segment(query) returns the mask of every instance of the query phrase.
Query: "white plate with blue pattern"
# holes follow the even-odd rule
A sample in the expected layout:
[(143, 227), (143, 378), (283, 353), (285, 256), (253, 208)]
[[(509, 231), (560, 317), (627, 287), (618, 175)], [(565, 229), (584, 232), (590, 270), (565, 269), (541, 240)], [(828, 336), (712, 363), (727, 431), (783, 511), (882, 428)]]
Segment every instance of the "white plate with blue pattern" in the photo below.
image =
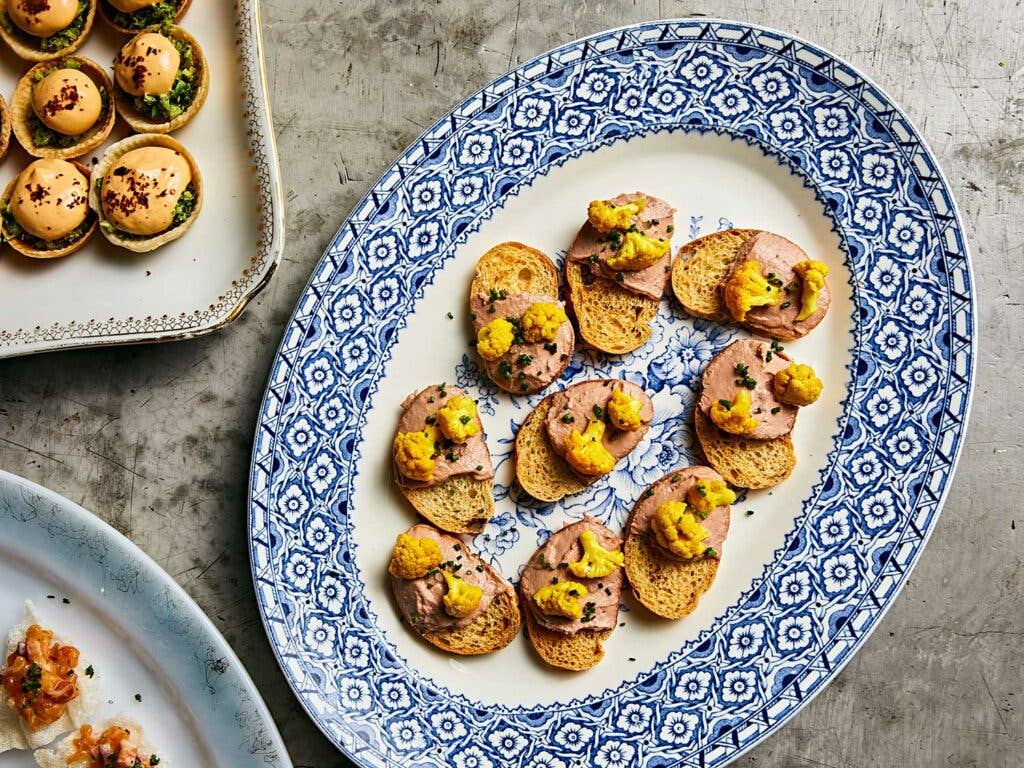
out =
[[(357, 206), (318, 265), (289, 325), (271, 374), (256, 433), (250, 491), (250, 542), (255, 585), (268, 634), (296, 694), (324, 733), (360, 766), (552, 767), (724, 766), (786, 721), (846, 664), (897, 595), (934, 525), (962, 443), (973, 377), (975, 318), (968, 255), (954, 202), (933, 157), (906, 118), (874, 84), (824, 50), (781, 33), (731, 22), (692, 19), (642, 24), (595, 35), (533, 59), (458, 105), (405, 152)], [(400, 623), (389, 595), (385, 571), (394, 536), (413, 522), (413, 513), (389, 484), (390, 443), (402, 397), (428, 383), (457, 382), (479, 399), (496, 470), (496, 516), (472, 544), (512, 580), (540, 540), (586, 511), (619, 527), (643, 488), (668, 471), (696, 460), (689, 420), (700, 371), (713, 354), (744, 332), (690, 319), (671, 298), (663, 302), (649, 343), (622, 358), (578, 353), (561, 384), (598, 376), (626, 376), (651, 393), (657, 414), (648, 436), (609, 479), (556, 505), (540, 505), (516, 491), (510, 459), (515, 430), (539, 398), (499, 394), (467, 357), (466, 292), (476, 258), (497, 241), (521, 240), (561, 260), (590, 200), (640, 189), (677, 207), (675, 244), (731, 225), (779, 231), (830, 266), (834, 303), (822, 326), (787, 350), (819, 371), (826, 394), (800, 418), (794, 437), (800, 463), (789, 481), (739, 501), (717, 580), (694, 614), (679, 622), (655, 621), (628, 598), (603, 662), (583, 674), (557, 674), (540, 665), (523, 638), (494, 656), (455, 660), (423, 644)]]
[[(83, 508), (46, 489), (14, 475), (0, 471), (0, 637), (24, 616), (26, 599), (31, 601), (43, 622), (78, 646), (94, 671), (92, 686), (98, 706), (96, 720), (123, 714), (140, 723), (164, 765), (228, 768), (291, 768), (290, 759), (264, 702), (235, 654), (209, 620), (176, 583), (135, 545)], [(10, 752), (0, 755), (3, 768), (36, 768), (31, 752)]]

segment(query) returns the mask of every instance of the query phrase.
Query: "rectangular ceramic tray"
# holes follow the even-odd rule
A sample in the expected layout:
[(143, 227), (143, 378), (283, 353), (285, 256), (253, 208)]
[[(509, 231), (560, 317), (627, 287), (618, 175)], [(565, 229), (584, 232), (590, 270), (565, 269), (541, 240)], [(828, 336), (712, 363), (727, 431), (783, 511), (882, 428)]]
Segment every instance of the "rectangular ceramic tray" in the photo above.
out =
[[(133, 254), (110, 246), (98, 231), (82, 250), (63, 259), (34, 262), (5, 247), (0, 255), (0, 358), (68, 348), (186, 339), (209, 333), (230, 323), (268, 282), (277, 264), (283, 244), (283, 206), (262, 54), (258, 0), (196, 0), (180, 24), (198, 39), (210, 63), (211, 87), (207, 102), (194, 120), (173, 135), (195, 155), (204, 181), (204, 207), (194, 227), (181, 239), (150, 254)], [(88, 42), (77, 52), (110, 69), (121, 38), (98, 19)], [(16, 82), (28, 67), (5, 48), (0, 56), (0, 90), (9, 104)], [(0, 165), (0, 185), (6, 185), (31, 159), (12, 137), (12, 147)], [(127, 128), (119, 121), (109, 141), (127, 136)], [(103, 148), (79, 159), (89, 167)]]

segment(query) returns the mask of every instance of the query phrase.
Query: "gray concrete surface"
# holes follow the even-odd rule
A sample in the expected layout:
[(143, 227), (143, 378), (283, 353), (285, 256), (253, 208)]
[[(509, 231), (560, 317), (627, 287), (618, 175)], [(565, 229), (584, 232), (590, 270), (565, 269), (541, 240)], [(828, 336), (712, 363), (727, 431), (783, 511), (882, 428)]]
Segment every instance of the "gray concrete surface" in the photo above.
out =
[(652, 18), (697, 14), (743, 19), (796, 33), (829, 48), (876, 79), (903, 105), (938, 155), (958, 198), (973, 251), (981, 333), (978, 379), (968, 442), (943, 517), (913, 577), (880, 628), (839, 679), (779, 733), (738, 762), (739, 766), (860, 768), (956, 766), (1018, 768), (1024, 763), (1024, 534), (1021, 409), (1017, 389), (1022, 348), (1024, 243), (1024, 12), (1019, 0), (861, 0), (851, 12), (844, 3), (785, 0), (557, 0), (387, 0), (263, 0), (267, 56), (287, 203), (289, 235), (284, 260), (274, 282), (234, 326), (208, 339), (183, 344), (69, 353), (0, 362), (0, 466), (40, 482), (93, 510), (135, 541), (173, 575), (209, 614), (246, 663), (276, 717), (297, 767), (346, 765), (304, 716), (274, 662), (258, 618), (249, 573), (243, 510), (251, 435), (265, 377), (285, 321), (310, 271), (344, 216), (395, 155), (453, 103), (518, 62), (565, 41), (609, 27)]

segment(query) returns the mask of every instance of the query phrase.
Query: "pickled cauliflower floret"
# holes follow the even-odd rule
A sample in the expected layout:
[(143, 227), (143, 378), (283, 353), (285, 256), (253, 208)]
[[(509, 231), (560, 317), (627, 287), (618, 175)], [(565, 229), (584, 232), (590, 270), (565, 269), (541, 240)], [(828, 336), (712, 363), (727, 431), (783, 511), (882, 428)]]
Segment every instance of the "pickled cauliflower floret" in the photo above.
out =
[(513, 342), (515, 334), (513, 324), (503, 318), (496, 318), (479, 329), (477, 336), (477, 351), (485, 360), (492, 361), (496, 360), (508, 352)]
[(422, 431), (399, 433), (395, 437), (393, 446), (395, 461), (401, 473), (408, 478), (421, 481), (428, 481), (432, 479), (435, 466), (434, 458), (437, 454), (437, 444), (439, 436), (437, 428), (428, 424)]
[(582, 434), (574, 428), (566, 440), (566, 460), (580, 474), (591, 476), (598, 476), (609, 473), (614, 466), (615, 458), (603, 445), (602, 440), (605, 429), (604, 422), (592, 419)]
[(712, 405), (710, 412), (710, 418), (719, 428), (731, 434), (740, 435), (750, 434), (757, 428), (759, 421), (750, 415), (752, 400), (749, 390), (744, 388), (738, 390), (732, 402), (725, 400), (720, 400)]
[(477, 405), (473, 399), (465, 395), (457, 395), (450, 398), (445, 405), (436, 414), (437, 423), (444, 436), (453, 442), (461, 444), (466, 442), (468, 438), (476, 435), (481, 431), (477, 419)]
[(792, 363), (774, 375), (773, 388), (776, 397), (783, 403), (796, 406), (806, 406), (816, 401), (822, 392), (823, 384), (810, 366), (802, 364)]
[(542, 587), (533, 595), (533, 600), (543, 614), (550, 616), (560, 616), (571, 619), (580, 619), (584, 611), (578, 600), (588, 594), (586, 587), (578, 582), (567, 581)]
[(715, 508), (733, 503), (736, 499), (736, 495), (722, 479), (709, 480), (698, 480), (687, 492), (687, 499), (691, 508), (700, 516), (705, 518), (712, 513)]
[(599, 200), (592, 201), (588, 207), (588, 219), (592, 227), (602, 234), (607, 234), (615, 230), (627, 230), (633, 223), (633, 219), (643, 211), (646, 205), (646, 200), (642, 197), (631, 203), (620, 205), (616, 205), (607, 201)]
[(653, 238), (636, 231), (631, 231), (624, 234), (618, 251), (606, 260), (606, 265), (613, 270), (620, 270), (634, 271), (644, 269), (651, 266), (668, 253), (671, 244), (667, 240)]
[(521, 317), (520, 326), (524, 340), (531, 342), (553, 341), (556, 337), (559, 329), (568, 319), (566, 313), (556, 304), (548, 302), (537, 302), (528, 307)]
[(687, 511), (687, 505), (680, 501), (668, 501), (659, 506), (652, 519), (651, 526), (658, 544), (666, 550), (679, 558), (690, 559), (704, 554), (707, 548), (704, 543), (709, 534), (695, 515)]
[(442, 573), (447, 585), (447, 591), (442, 600), (445, 612), (455, 618), (465, 618), (471, 615), (479, 606), (483, 592), (482, 588), (468, 583), (459, 577), (444, 570)]
[(423, 577), (431, 570), (439, 566), (442, 561), (442, 554), (438, 544), (435, 540), (428, 538), (418, 538), (402, 532), (397, 537), (389, 567), (389, 573), (401, 579), (413, 579)]
[(723, 294), (724, 302), (735, 320), (741, 322), (745, 320), (748, 312), (755, 307), (766, 306), (774, 306), (780, 303), (783, 293), (776, 287), (771, 285), (766, 278), (761, 275), (758, 262), (749, 260), (739, 266), (725, 284)]
[(576, 576), (582, 578), (593, 578), (606, 577), (624, 565), (624, 556), (621, 551), (604, 549), (598, 542), (596, 535), (593, 531), (587, 530), (580, 535), (579, 540), (583, 550), (583, 554), (580, 560), (569, 564), (569, 570)]
[(637, 399), (632, 397), (621, 388), (615, 388), (605, 408), (609, 422), (618, 429), (625, 431), (632, 431), (638, 429), (642, 424), (641, 412), (643, 404)]
[(792, 270), (802, 278), (803, 284), (800, 311), (796, 317), (797, 322), (806, 319), (817, 311), (819, 294), (825, 285), (825, 278), (829, 273), (829, 268), (822, 262), (815, 260), (805, 260), (795, 265)]

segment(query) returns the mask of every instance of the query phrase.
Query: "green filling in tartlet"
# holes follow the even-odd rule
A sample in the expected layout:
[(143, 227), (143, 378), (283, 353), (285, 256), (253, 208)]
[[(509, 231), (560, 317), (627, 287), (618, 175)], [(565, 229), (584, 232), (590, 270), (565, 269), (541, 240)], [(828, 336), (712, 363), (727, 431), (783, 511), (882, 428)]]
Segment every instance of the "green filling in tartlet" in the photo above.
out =
[[(80, 142), (99, 125), (103, 125), (107, 118), (110, 107), (109, 100), (109, 95), (106, 90), (101, 84), (97, 83), (97, 87), (100, 92), (101, 102), (101, 112), (96, 124), (85, 133), (74, 135), (66, 135), (51, 129), (42, 122), (31, 107), (28, 110), (26, 120), (27, 126), (32, 136), (33, 145), (40, 148), (47, 147), (66, 149), (74, 146)], [(74, 59), (67, 59), (59, 62), (50, 68), (36, 72), (33, 76), (33, 82), (37, 83), (57, 69), (74, 69), (81, 70), (81, 63)]]
[(89, 216), (77, 227), (69, 233), (61, 238), (53, 241), (48, 241), (37, 237), (26, 231), (17, 221), (9, 209), (7, 201), (3, 201), (0, 205), (0, 217), (5, 241), (16, 240), (37, 251), (50, 251), (62, 249), (72, 245), (80, 240), (88, 231), (91, 225)]
[(63, 30), (47, 38), (36, 38), (27, 34), (12, 22), (6, 12), (0, 12), (0, 24), (8, 33), (16, 34), (25, 39), (31, 39), (35, 40), (40, 50), (51, 53), (59, 51), (71, 45), (83, 34), (89, 11), (89, 4), (84, 0), (79, 0), (77, 13), (71, 24)]
[[(172, 224), (160, 234), (170, 231), (184, 223), (194, 212), (197, 201), (197, 195), (194, 185), (190, 183), (177, 201), (173, 214)], [(119, 237), (131, 240), (141, 240), (151, 238), (157, 235), (139, 235), (126, 232), (117, 228), (108, 221), (102, 220), (99, 225), (106, 234), (115, 234)], [(103, 179), (98, 177), (95, 183), (97, 194), (102, 203), (102, 191)]]
[(160, 96), (154, 95), (132, 96), (132, 104), (135, 110), (153, 120), (170, 121), (185, 112), (195, 99), (199, 83), (199, 72), (196, 66), (193, 46), (186, 41), (172, 37), (168, 31), (164, 35), (169, 38), (180, 54), (180, 64), (176, 78), (169, 92)]
[(162, 0), (152, 6), (130, 13), (119, 11), (108, 5), (108, 16), (113, 23), (122, 28), (134, 30), (139, 30), (156, 25), (161, 25), (173, 22), (179, 7), (179, 0)]

